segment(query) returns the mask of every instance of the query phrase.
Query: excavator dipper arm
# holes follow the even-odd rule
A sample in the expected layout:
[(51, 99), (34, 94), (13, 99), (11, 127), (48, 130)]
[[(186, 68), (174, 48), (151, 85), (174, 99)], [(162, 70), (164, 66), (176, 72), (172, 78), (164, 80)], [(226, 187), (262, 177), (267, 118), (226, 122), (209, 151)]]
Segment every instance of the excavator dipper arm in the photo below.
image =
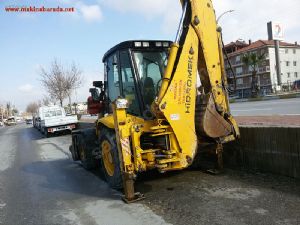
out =
[[(218, 143), (224, 143), (233, 140), (239, 136), (239, 131), (235, 121), (230, 113), (229, 107), (228, 94), (226, 88), (227, 83), (222, 52), (220, 29), (217, 25), (215, 13), (212, 4), (211, 0), (181, 0), (183, 7), (183, 13), (175, 43), (171, 46), (169, 59), (157, 100), (153, 106), (153, 110), (156, 115), (160, 115), (167, 120), (172, 128), (177, 140), (178, 145), (186, 159), (186, 164), (190, 164), (196, 154), (199, 140), (203, 137), (208, 138)], [(200, 76), (201, 84), (203, 90), (197, 101), (197, 75)]]

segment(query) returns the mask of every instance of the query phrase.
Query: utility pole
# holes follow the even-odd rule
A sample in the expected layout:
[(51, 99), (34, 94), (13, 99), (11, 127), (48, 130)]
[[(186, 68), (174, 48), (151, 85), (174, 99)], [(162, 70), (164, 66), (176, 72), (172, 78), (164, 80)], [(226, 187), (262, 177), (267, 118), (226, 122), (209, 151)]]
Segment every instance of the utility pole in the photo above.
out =
[(283, 40), (283, 28), (281, 24), (279, 23), (270, 22), (267, 24), (268, 34), (268, 39), (270, 40), (274, 40), (275, 50), (276, 67), (277, 81), (277, 86), (281, 86), (282, 85), (281, 74), (280, 55), (280, 41)]
[(281, 77), (281, 71), (280, 56), (280, 51), (279, 53), (280, 47), (280, 41), (278, 40), (274, 40), (275, 44), (275, 52), (276, 66), (277, 80), (277, 84), (280, 86), (282, 84)]
[(0, 105), (0, 109), (1, 117), (0, 116), (1, 120), (0, 121), (4, 122), (3, 121), (3, 109), (2, 105)]

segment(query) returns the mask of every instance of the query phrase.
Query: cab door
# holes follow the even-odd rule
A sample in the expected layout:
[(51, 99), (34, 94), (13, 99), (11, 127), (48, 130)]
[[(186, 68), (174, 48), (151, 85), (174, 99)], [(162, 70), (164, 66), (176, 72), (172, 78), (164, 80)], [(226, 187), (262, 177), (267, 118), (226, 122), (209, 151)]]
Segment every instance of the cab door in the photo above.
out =
[(112, 113), (112, 110), (111, 103), (115, 100), (120, 96), (120, 84), (119, 67), (118, 52), (114, 53), (108, 57), (105, 63), (105, 81), (106, 85), (105, 89), (107, 101), (106, 110), (104, 110), (108, 113)]
[(119, 55), (120, 63), (120, 77), (122, 82), (121, 83), (122, 88), (121, 89), (122, 94), (121, 92), (123, 98), (127, 99), (128, 103), (128, 107), (127, 112), (128, 113), (135, 116), (141, 116), (141, 111), (140, 96), (136, 93), (139, 93), (137, 89), (137, 82), (129, 52), (128, 50), (121, 50)]

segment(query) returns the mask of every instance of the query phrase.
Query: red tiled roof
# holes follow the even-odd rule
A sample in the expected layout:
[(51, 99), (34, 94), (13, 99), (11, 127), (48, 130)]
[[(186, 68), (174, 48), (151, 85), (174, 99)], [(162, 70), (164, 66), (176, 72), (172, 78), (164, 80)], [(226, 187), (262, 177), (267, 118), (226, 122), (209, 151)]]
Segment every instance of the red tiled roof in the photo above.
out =
[(230, 43), (225, 45), (225, 48), (233, 46), (247, 46), (248, 44), (247, 43), (243, 41), (238, 40), (234, 42), (230, 42)]
[[(265, 46), (274, 46), (275, 44), (274, 40), (258, 40), (247, 46), (243, 48), (229, 54), (229, 55), (233, 55), (244, 52), (251, 50), (257, 49), (262, 47)], [(299, 48), (300, 46), (300, 45), (297, 45), (289, 43), (284, 42), (280, 42), (280, 46), (285, 47), (295, 47), (295, 46)]]

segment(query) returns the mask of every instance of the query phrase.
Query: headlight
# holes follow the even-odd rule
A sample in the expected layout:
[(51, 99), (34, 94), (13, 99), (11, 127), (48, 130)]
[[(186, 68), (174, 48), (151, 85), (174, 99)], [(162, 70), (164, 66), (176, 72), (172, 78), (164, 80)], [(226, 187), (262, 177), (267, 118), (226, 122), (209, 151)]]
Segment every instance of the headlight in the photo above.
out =
[(117, 109), (124, 109), (128, 108), (128, 100), (126, 99), (117, 99), (116, 101), (116, 105)]

